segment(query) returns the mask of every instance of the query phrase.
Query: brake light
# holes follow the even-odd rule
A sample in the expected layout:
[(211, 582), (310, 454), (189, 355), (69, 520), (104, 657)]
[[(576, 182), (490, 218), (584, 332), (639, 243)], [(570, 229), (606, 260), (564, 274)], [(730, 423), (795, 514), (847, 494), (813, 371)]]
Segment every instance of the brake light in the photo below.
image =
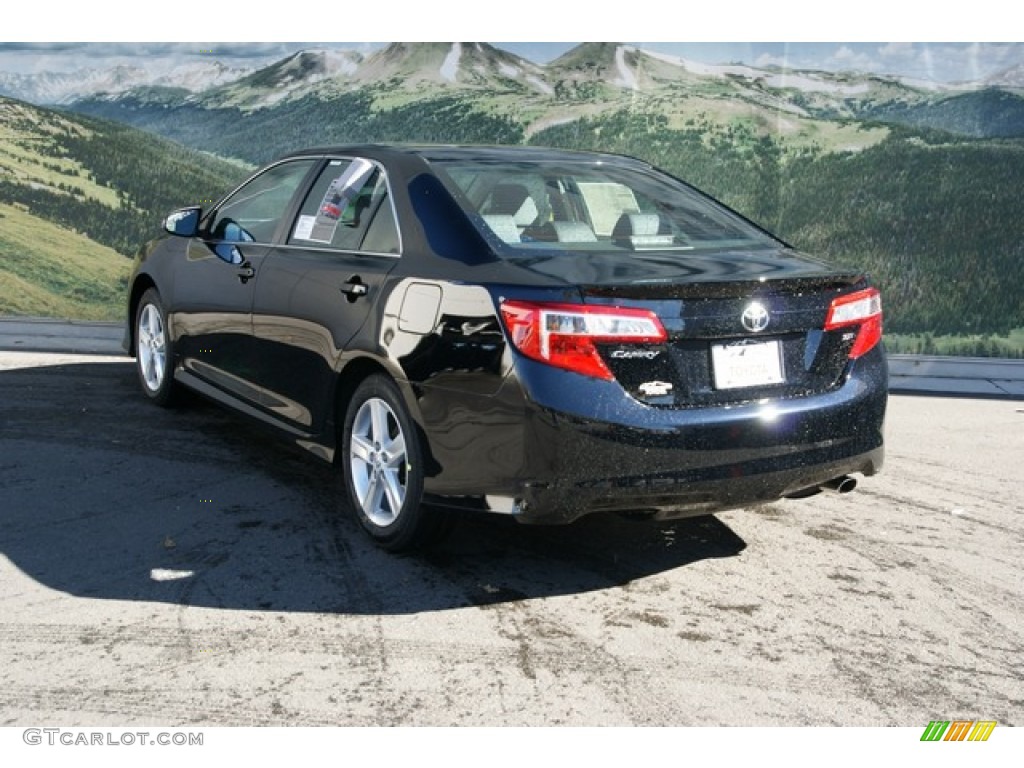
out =
[(601, 342), (624, 343), (661, 343), (668, 337), (660, 321), (654, 313), (647, 310), (577, 304), (539, 303), (510, 300), (501, 303), (501, 313), (512, 343), (522, 353), (532, 359), (585, 375), (612, 381), (613, 375), (602, 359), (596, 345)]
[(824, 330), (828, 331), (859, 326), (856, 338), (849, 354), (850, 359), (856, 359), (869, 351), (879, 343), (882, 337), (882, 312), (880, 295), (877, 289), (871, 288), (836, 298), (829, 307)]

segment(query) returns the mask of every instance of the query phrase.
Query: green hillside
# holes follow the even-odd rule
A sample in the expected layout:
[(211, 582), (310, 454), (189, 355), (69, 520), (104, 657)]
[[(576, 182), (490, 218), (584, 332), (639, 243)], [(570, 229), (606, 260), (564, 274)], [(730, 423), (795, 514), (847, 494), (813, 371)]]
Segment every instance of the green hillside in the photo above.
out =
[(211, 202), (245, 174), (246, 169), (128, 127), (93, 118), (44, 109), (0, 97), (0, 313), (79, 318), (119, 318), (130, 257), (141, 244), (158, 233), (160, 220), (170, 210), (190, 203)]
[(979, 91), (940, 98), (934, 101), (916, 104), (898, 103), (863, 112), (867, 118), (924, 128), (941, 130), (975, 138), (993, 138), (1024, 137), (1024, 96), (1002, 90), (989, 88)]
[(934, 137), (926, 142), (916, 135), (894, 133), (890, 139), (862, 152), (849, 155), (802, 156), (783, 165), (777, 208), (768, 223), (798, 246), (836, 262), (860, 265), (869, 270), (886, 292), (888, 329), (892, 331), (943, 334), (1002, 334), (1024, 325), (1024, 246), (1020, 226), (1024, 205), (1020, 190), (1024, 175), (1024, 140), (953, 140)]
[(123, 315), (125, 288), (130, 265), (129, 260), (83, 235), (33, 216), (17, 205), (0, 204), (0, 315), (19, 315), (104, 320), (121, 320)]
[[(289, 101), (286, 108), (244, 112), (234, 107), (207, 109), (191, 103), (157, 111), (147, 102), (124, 98), (115, 103), (91, 102), (75, 106), (100, 113), (108, 120), (123, 120), (142, 130), (156, 132), (174, 141), (225, 156), (236, 157), (253, 164), (263, 164), (289, 151), (302, 147), (365, 142), (425, 142), (520, 143), (524, 136), (524, 125), (496, 106), (494, 98), (481, 99), (480, 95), (436, 93), (426, 98), (398, 100), (386, 87), (374, 87), (341, 94), (328, 100), (307, 96)], [(387, 109), (379, 109), (378, 101), (391, 102)]]
[(160, 215), (191, 202), (214, 199), (244, 175), (247, 167), (218, 159), (118, 123), (44, 109), (0, 97), (0, 203), (22, 203), (31, 214), (74, 230), (129, 256), (140, 243), (152, 235)]

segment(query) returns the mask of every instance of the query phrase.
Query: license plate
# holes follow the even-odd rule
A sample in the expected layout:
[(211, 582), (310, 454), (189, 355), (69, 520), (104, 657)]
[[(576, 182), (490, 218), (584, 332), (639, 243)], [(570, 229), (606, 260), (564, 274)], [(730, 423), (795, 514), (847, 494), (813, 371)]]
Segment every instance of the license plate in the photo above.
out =
[(784, 383), (784, 376), (780, 342), (775, 340), (759, 342), (740, 342), (729, 344), (714, 344), (711, 348), (715, 388), (720, 389), (730, 389)]

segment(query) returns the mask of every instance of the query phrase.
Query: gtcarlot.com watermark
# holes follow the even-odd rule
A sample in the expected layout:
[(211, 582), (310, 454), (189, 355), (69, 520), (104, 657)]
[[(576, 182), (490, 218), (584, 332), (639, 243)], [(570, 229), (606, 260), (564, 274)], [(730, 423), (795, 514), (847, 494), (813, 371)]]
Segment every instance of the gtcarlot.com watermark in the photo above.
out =
[(27, 745), (68, 746), (203, 746), (203, 733), (176, 731), (125, 731), (119, 730), (95, 731), (59, 728), (26, 728), (21, 736)]

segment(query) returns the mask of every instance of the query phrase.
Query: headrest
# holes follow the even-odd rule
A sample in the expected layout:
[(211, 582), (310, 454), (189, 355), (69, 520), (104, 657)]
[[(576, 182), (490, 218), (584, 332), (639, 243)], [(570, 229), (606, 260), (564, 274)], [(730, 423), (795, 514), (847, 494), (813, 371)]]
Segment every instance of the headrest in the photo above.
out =
[(491, 192), (490, 202), (487, 208), (487, 215), (506, 215), (513, 216), (518, 226), (523, 227), (528, 226), (534, 222), (538, 215), (538, 207), (523, 184), (497, 184)]
[(507, 243), (521, 242), (520, 233), (513, 216), (507, 215), (498, 215), (488, 214), (483, 216), (484, 221), (489, 228), (503, 241)]

